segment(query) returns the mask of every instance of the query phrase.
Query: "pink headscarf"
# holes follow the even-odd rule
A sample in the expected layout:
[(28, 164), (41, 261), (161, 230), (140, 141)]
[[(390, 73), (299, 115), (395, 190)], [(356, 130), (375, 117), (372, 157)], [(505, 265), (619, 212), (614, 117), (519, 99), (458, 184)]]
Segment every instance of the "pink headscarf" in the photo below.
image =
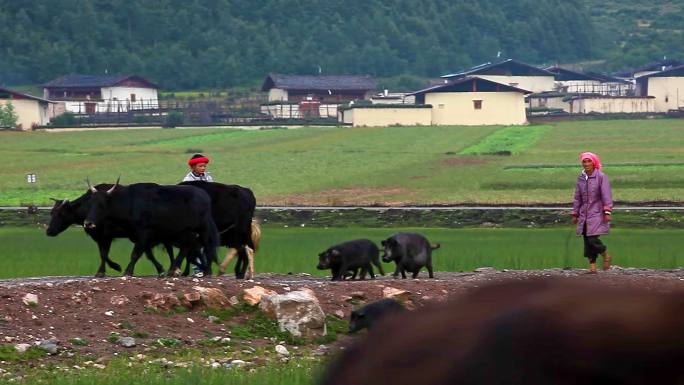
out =
[(591, 152), (584, 152), (580, 154), (580, 162), (581, 162), (585, 159), (589, 159), (591, 160), (593, 164), (595, 169), (600, 170), (601, 168), (601, 162), (599, 156)]

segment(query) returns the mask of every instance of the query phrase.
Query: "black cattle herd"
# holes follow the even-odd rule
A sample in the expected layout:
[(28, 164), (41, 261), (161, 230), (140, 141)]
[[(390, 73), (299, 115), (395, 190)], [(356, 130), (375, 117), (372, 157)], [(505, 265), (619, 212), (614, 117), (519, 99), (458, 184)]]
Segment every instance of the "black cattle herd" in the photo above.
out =
[[(202, 181), (184, 182), (177, 185), (161, 185), (153, 183), (139, 183), (122, 186), (118, 181), (114, 184), (88, 185), (88, 190), (73, 201), (56, 199), (51, 212), (51, 219), (46, 231), (47, 236), (56, 236), (73, 225), (81, 225), (98, 246), (101, 261), (95, 277), (105, 276), (105, 265), (120, 272), (122, 267), (109, 258), (110, 245), (115, 238), (127, 238), (134, 244), (129, 263), (123, 275), (133, 275), (136, 263), (143, 253), (154, 265), (158, 274), (180, 275), (182, 262), (186, 261), (183, 275), (189, 275), (191, 264), (195, 264), (205, 275), (211, 275), (213, 262), (218, 264), (217, 246), (226, 246), (229, 252), (219, 266), (219, 274), (224, 274), (231, 260), (237, 255), (237, 261), (234, 270), (237, 279), (250, 279), (254, 277), (254, 255), (258, 248), (261, 232), (260, 226), (254, 217), (256, 202), (253, 192), (247, 187)], [(359, 239), (332, 246), (319, 255), (318, 269), (332, 269), (332, 280), (364, 279), (368, 273), (374, 279), (373, 265), (384, 275), (379, 258), (379, 250), (375, 243), (366, 239)], [(423, 267), (427, 268), (429, 277), (433, 279), (432, 253), (439, 245), (432, 245), (423, 235), (412, 233), (397, 233), (381, 242), (384, 262), (395, 262), (396, 266), (393, 276), (405, 278), (408, 271), (415, 278)], [(166, 272), (151, 250), (157, 246), (163, 246), (169, 258), (170, 266)], [(174, 247), (179, 249), (178, 255), (174, 255)]]

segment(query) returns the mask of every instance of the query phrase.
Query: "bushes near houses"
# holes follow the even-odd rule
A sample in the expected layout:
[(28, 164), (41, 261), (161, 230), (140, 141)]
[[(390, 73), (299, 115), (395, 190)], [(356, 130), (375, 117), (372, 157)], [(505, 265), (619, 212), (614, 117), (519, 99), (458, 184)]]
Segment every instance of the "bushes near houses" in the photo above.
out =
[(12, 103), (9, 101), (3, 105), (0, 105), (0, 128), (16, 128), (18, 123), (18, 116)]
[(168, 128), (173, 128), (183, 124), (184, 122), (184, 117), (182, 112), (176, 111), (172, 111), (167, 114), (166, 119), (163, 125), (163, 127)]

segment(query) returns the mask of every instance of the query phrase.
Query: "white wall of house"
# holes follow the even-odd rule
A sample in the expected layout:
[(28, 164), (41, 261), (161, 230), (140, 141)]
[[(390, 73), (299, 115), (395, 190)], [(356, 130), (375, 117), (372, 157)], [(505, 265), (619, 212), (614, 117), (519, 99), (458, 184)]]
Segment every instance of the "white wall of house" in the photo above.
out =
[(554, 90), (555, 81), (554, 76), (513, 76), (491, 75), (476, 75), (477, 77), (508, 85), (533, 92), (535, 93)]
[(648, 96), (651, 96), (655, 97), (655, 112), (667, 112), (670, 110), (675, 110), (680, 108), (684, 108), (684, 77), (652, 77), (648, 79)]
[[(130, 109), (158, 108), (158, 95), (157, 90), (153, 88), (133, 87), (102, 87), (101, 94), (105, 102), (98, 104), (98, 111), (104, 112), (111, 111), (116, 111), (116, 109), (112, 110), (114, 108), (130, 106)], [(135, 95), (135, 101), (133, 101), (132, 95)]]
[[(157, 90), (153, 88), (133, 87), (102, 87), (101, 92), (102, 100), (93, 100), (92, 102), (84, 101), (64, 101), (65, 110), (69, 112), (84, 114), (88, 111), (86, 104), (90, 104), (95, 103), (95, 112), (99, 113), (112, 112), (125, 112), (131, 110), (136, 110), (152, 108), (158, 108), (158, 94)], [(135, 101), (132, 101), (132, 95), (135, 95)]]
[(23, 130), (31, 130), (33, 126), (39, 126), (47, 124), (49, 122), (48, 113), (48, 103), (29, 99), (0, 99), (0, 104), (4, 105), (11, 102), (18, 117), (17, 125)]
[[(432, 124), (437, 125), (521, 125), (527, 123), (524, 94), (517, 92), (458, 92), (440, 93), (436, 92), (425, 94), (425, 103), (432, 105)], [(477, 100), (481, 101), (481, 108), (477, 109), (475, 105)]]
[(277, 88), (271, 88), (268, 93), (268, 100), (271, 101), (287, 101), (288, 99), (288, 93), (286, 90)]
[(650, 113), (655, 112), (654, 102), (655, 98), (643, 97), (639, 97), (629, 98), (622, 97), (618, 98), (586, 98), (570, 100), (570, 112), (574, 114), (601, 113)]
[(338, 117), (338, 121), (349, 124), (350, 122), (353, 126), (384, 127), (398, 125), (402, 126), (431, 125), (432, 115), (430, 108), (423, 108), (417, 107), (413, 108), (370, 108), (356, 107), (351, 109), (343, 111)]

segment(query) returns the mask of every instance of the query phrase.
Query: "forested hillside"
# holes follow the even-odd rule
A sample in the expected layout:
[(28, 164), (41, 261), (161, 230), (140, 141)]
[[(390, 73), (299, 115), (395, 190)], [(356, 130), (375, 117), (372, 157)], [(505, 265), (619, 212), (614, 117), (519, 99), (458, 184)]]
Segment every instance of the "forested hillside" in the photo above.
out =
[(678, 0), (663, 0), (655, 2), (640, 0), (580, 0), (584, 7), (590, 12), (596, 33), (595, 48), (598, 52), (597, 58), (605, 59), (605, 63), (600, 63), (600, 69), (617, 71), (640, 65), (667, 57), (671, 58), (684, 59), (684, 1)]
[(339, 1), (317, 0), (34, 0), (28, 1), (0, 0), (0, 23), (5, 27), (0, 35), (0, 85), (36, 84), (67, 73), (138, 73), (169, 89), (215, 88), (257, 84), (268, 72), (342, 74), (368, 74), (383, 78), (394, 77), (408, 83), (417, 78), (431, 77), (497, 58), (497, 54), (537, 64), (588, 62), (599, 70), (618, 70), (684, 52), (684, 6), (680, 0), (665, 0), (654, 5), (642, 0), (581, 0), (574, 2), (559, 0), (529, 0), (511, 1), (489, 0), (351, 0)]
[(367, 74), (384, 77), (406, 74), (425, 77), (496, 59), (497, 53), (534, 63), (565, 62), (593, 58), (595, 38), (587, 9), (563, 0), (525, 0), (517, 1), (481, 0), (428, 0), (424, 1), (392, 0), (299, 1), (295, 0), (34, 0), (30, 1), (0, 0), (0, 24), (5, 27), (0, 35), (0, 84), (35, 84), (66, 73), (138, 73), (170, 89), (221, 87), (258, 83), (269, 72), (313, 74), (321, 70), (323, 74)]

